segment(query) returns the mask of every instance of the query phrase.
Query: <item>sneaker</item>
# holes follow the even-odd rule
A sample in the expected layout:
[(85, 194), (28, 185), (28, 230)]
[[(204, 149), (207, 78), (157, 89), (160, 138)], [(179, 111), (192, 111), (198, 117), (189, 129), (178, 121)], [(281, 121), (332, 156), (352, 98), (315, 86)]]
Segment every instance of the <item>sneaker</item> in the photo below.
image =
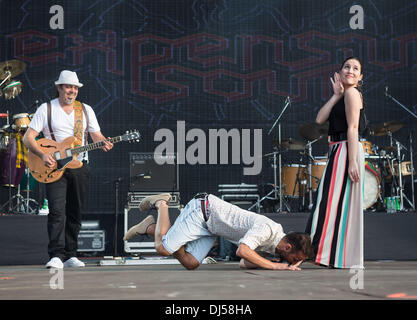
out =
[(57, 257), (53, 257), (46, 265), (46, 268), (50, 268), (63, 269), (64, 265), (61, 260), (61, 259)]
[(167, 202), (168, 204), (171, 199), (171, 195), (168, 193), (163, 193), (161, 194), (160, 194), (149, 196), (145, 198), (140, 202), (139, 207), (140, 211), (145, 211), (156, 208), (155, 207), (155, 203), (159, 200), (163, 200)]
[(85, 267), (85, 264), (77, 258), (76, 257), (72, 257), (64, 262), (63, 266), (67, 268), (74, 268), (81, 267)]
[(142, 235), (146, 234), (147, 229), (150, 225), (155, 223), (155, 218), (151, 215), (149, 215), (143, 220), (138, 224), (130, 228), (126, 233), (123, 239), (125, 241), (126, 241), (132, 238), (137, 235)]

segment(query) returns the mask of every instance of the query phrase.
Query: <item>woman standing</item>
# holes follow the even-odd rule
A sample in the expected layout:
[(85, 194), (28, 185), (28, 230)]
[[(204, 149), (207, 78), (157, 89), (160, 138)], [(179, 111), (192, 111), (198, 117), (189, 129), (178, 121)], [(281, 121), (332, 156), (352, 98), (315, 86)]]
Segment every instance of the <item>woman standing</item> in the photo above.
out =
[(316, 202), (306, 228), (306, 232), (310, 234), (315, 251), (315, 263), (321, 265), (334, 268), (350, 268), (354, 266), (358, 268), (363, 268), (363, 214), (364, 152), (363, 148), (359, 141), (359, 133), (365, 129), (366, 123), (360, 86), (362, 78), (362, 64), (358, 58), (350, 57), (344, 61), (339, 72), (336, 72), (331, 80), (334, 94), (317, 113), (316, 123), (322, 124), (329, 120), (329, 154), (328, 161), (319, 186)]

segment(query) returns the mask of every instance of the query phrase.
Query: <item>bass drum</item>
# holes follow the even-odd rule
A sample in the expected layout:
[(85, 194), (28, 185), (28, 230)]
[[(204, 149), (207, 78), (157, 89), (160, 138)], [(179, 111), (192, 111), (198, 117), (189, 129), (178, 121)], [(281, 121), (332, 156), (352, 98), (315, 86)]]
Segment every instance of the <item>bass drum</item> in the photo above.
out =
[(365, 162), (364, 192), (364, 196), (363, 205), (365, 209), (367, 209), (374, 205), (377, 201), (380, 195), (380, 175), (379, 170), (376, 164), (373, 164), (369, 162)]
[(306, 166), (297, 164), (282, 165), (282, 177), (281, 181), (283, 190), (283, 195), (286, 196), (297, 198), (301, 196), (305, 193), (305, 189), (306, 179), (305, 174)]

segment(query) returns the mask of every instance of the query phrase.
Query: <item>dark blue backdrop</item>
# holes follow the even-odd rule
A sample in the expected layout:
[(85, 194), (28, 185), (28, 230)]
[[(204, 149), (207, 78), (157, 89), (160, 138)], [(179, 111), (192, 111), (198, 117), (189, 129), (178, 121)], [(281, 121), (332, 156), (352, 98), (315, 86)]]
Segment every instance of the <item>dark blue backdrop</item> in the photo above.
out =
[[(367, 114), (372, 124), (393, 120), (401, 121), (405, 126), (394, 135), (408, 147), (408, 135), (417, 122), (409, 114), (383, 95), (388, 85), (390, 94), (417, 113), (416, 84), (417, 80), (416, 29), (417, 1), (396, 0), (352, 1), (303, 1), (251, 0), (130, 1), (98, 0), (68, 1), (2, 0), (1, 5), (0, 62), (12, 59), (24, 61), (27, 65), (25, 72), (16, 78), (23, 83), (23, 91), (16, 99), (9, 101), (1, 100), (0, 113), (9, 110), (11, 114), (35, 111), (30, 109), (35, 100), (46, 101), (55, 95), (54, 82), (62, 69), (74, 70), (85, 85), (80, 91), (79, 98), (94, 107), (104, 135), (113, 136), (133, 128), (139, 129), (143, 136), (142, 142), (136, 145), (120, 144), (110, 153), (95, 152), (90, 154), (93, 164), (87, 212), (114, 212), (113, 179), (122, 176), (121, 197), (127, 195), (129, 175), (129, 152), (152, 152), (159, 143), (154, 141), (154, 132), (161, 128), (168, 128), (175, 132), (177, 120), (186, 120), (186, 128), (215, 129), (263, 129), (263, 153), (272, 152), (272, 140), (276, 138), (276, 130), (270, 137), (266, 134), (282, 109), (286, 96), (291, 96), (292, 104), (283, 117), (282, 136), (302, 140), (298, 133), (301, 124), (313, 121), (318, 110), (332, 93), (329, 78), (347, 56), (354, 55), (362, 59), (364, 71), (364, 90)], [(265, 183), (274, 181), (270, 163), (265, 158), (261, 175), (243, 176), (242, 165), (180, 165), (180, 191), (185, 202), (198, 190), (215, 192), (219, 183)], [(64, 9), (64, 28), (55, 30), (50, 28), (50, 7), (57, 4)], [(353, 15), (348, 10), (355, 4), (362, 6), (364, 13), (364, 29), (351, 29), (349, 22)], [(284, 154), (284, 162), (298, 162), (300, 154), (292, 152)], [(388, 144), (388, 137), (370, 137), (369, 141), (382, 146)], [(326, 153), (326, 146), (315, 146), (314, 155)]]

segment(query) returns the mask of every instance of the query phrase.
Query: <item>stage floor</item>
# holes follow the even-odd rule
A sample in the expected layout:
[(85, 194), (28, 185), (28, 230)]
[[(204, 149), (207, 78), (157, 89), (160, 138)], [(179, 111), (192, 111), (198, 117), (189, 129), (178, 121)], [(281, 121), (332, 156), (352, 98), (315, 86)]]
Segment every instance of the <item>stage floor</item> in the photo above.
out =
[[(197, 270), (189, 271), (178, 265), (99, 266), (96, 259), (84, 259), (87, 267), (78, 269), (64, 269), (61, 274), (45, 269), (43, 265), (21, 266), (0, 266), (0, 300), (24, 300), (29, 299), (42, 300), (71, 299), (84, 300), (99, 299), (124, 300), (128, 299), (143, 300), (162, 300), (165, 306), (172, 305), (165, 300), (208, 300), (212, 301), (223, 300), (329, 300), (369, 300), (392, 299), (403, 300), (417, 299), (417, 261), (366, 261), (364, 270), (341, 270), (321, 268), (309, 262), (304, 263), (300, 271), (242, 270), (235, 261), (201, 265)], [(63, 287), (63, 289), (53, 289), (53, 286)]]

